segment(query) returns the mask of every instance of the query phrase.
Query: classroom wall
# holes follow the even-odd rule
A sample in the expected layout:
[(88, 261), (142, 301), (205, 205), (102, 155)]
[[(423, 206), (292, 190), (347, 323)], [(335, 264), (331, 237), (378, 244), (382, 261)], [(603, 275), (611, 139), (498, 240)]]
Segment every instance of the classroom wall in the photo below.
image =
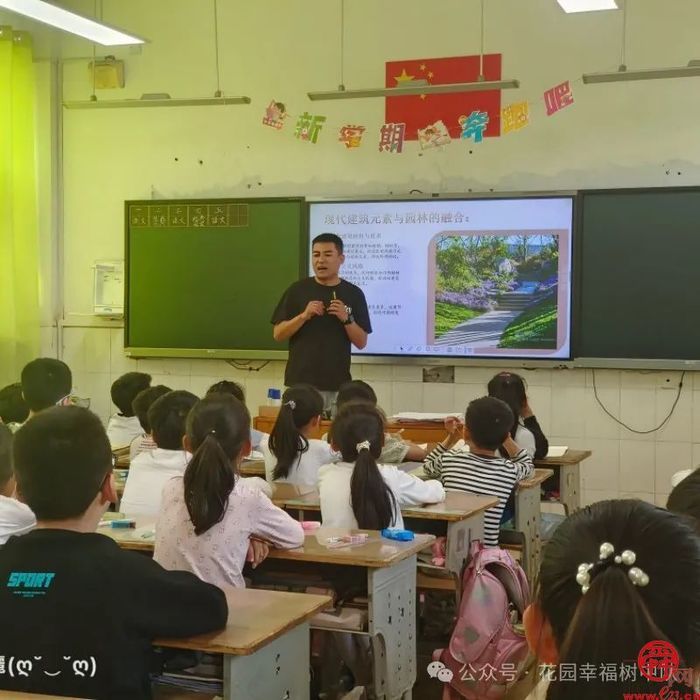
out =
[[(305, 91), (336, 88), (339, 78), (339, 3), (326, 0), (272, 0), (266, 3), (219, 2), (222, 87), (226, 93), (251, 95), (252, 106), (135, 110), (64, 111), (64, 241), (61, 353), (74, 370), (76, 392), (92, 397), (94, 407), (104, 418), (109, 414), (109, 383), (122, 372), (135, 367), (153, 373), (154, 380), (199, 392), (221, 375), (244, 379), (252, 408), (263, 402), (268, 386), (281, 384), (283, 364), (272, 363), (259, 372), (239, 372), (218, 361), (130, 361), (123, 357), (121, 329), (91, 327), (92, 265), (96, 259), (123, 257), (123, 203), (124, 199), (229, 196), (405, 194), (414, 189), (444, 193), (564, 189), (595, 187), (693, 185), (700, 183), (700, 133), (688, 115), (697, 114), (700, 101), (695, 81), (683, 80), (592, 86), (574, 83), (575, 105), (550, 118), (545, 117), (540, 98), (545, 89), (589, 71), (615, 69), (620, 59), (621, 13), (563, 14), (554, 0), (486, 0), (486, 50), (503, 52), (503, 76), (520, 78), (522, 90), (503, 92), (504, 101), (531, 100), (534, 120), (528, 129), (472, 147), (459, 143), (421, 155), (413, 142), (401, 156), (379, 153), (372, 135), (364, 147), (348, 152), (329, 131), (314, 145), (294, 140), (290, 123), (280, 134), (260, 124), (269, 99), (282, 100), (294, 115), (306, 110), (328, 116), (328, 123), (361, 123), (376, 130), (383, 120), (382, 99), (310, 103)], [(595, 451), (583, 470), (586, 501), (629, 494), (664, 502), (672, 472), (697, 463), (700, 456), (700, 377), (688, 376), (674, 418), (660, 432), (639, 436), (621, 428), (595, 404), (590, 370), (539, 370), (527, 372), (533, 404), (552, 442)], [(215, 91), (211, 3), (198, 0), (103, 0), (104, 20), (144, 35), (152, 41), (142, 49), (120, 49), (112, 52), (127, 62), (127, 87), (122, 91), (98, 94), (100, 98), (137, 97), (146, 92), (168, 92), (174, 97), (211, 95)], [(382, 85), (385, 61), (478, 53), (478, 0), (447, 0), (431, 6), (417, 0), (355, 0), (346, 3), (345, 83), (348, 88)], [(686, 64), (694, 55), (700, 8), (693, 0), (673, 0), (674, 13), (657, 0), (637, 0), (629, 6), (627, 63), (632, 67)], [(400, 365), (358, 367), (356, 374), (374, 383), (386, 411), (463, 409), (469, 399), (482, 394), (491, 369), (457, 368), (455, 385), (422, 384), (420, 368)], [(609, 411), (639, 430), (650, 429), (666, 415), (675, 393), (660, 387), (664, 377), (658, 373), (602, 371), (597, 373), (599, 395)], [(64, 99), (88, 99), (87, 62), (74, 61), (64, 65)], [(65, 56), (87, 56), (92, 48), (77, 39), (64, 42)], [(93, 0), (67, 3), (89, 14)], [(250, 313), (270, 313), (253, 305)]]

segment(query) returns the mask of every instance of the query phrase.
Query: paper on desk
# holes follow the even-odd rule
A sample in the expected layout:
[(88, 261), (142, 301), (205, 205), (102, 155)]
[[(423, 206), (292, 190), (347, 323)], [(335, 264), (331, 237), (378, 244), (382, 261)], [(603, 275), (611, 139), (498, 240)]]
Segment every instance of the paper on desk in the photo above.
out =
[(403, 412), (393, 415), (392, 419), (399, 422), (416, 422), (420, 421), (439, 422), (444, 422), (445, 419), (449, 417), (456, 417), (461, 418), (462, 414), (458, 412), (438, 413)]
[(243, 460), (244, 462), (251, 461), (264, 461), (264, 453), (254, 450), (252, 450), (250, 454)]
[(568, 449), (568, 446), (549, 446), (547, 457), (555, 458), (564, 456)]

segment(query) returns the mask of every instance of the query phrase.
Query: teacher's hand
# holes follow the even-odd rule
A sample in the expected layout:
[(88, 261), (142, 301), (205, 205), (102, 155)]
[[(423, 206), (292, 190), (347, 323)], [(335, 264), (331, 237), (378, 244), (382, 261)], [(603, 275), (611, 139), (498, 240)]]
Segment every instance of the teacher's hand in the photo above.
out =
[(312, 301), (307, 304), (306, 308), (302, 314), (305, 321), (309, 320), (314, 316), (322, 316), (325, 311), (324, 307), (323, 302), (319, 301)]
[(348, 319), (348, 315), (347, 308), (343, 301), (336, 299), (331, 302), (328, 308), (328, 314), (335, 316), (344, 324)]

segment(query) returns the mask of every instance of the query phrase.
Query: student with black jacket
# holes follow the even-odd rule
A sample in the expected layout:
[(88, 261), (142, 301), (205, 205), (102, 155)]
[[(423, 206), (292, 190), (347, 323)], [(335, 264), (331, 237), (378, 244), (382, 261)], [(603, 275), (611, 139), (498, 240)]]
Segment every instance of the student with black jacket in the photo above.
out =
[(94, 532), (109, 503), (116, 499), (109, 442), (100, 420), (86, 409), (68, 406), (51, 408), (38, 415), (21, 428), (15, 437), (14, 455), (18, 497), (33, 510), (37, 518), (36, 530), (20, 537), (11, 537), (0, 551), (0, 689), (110, 700), (144, 700), (151, 697), (148, 674), (152, 640), (157, 637), (184, 637), (223, 628), (228, 618), (224, 592), (187, 572), (167, 571), (150, 559), (121, 549), (109, 538)]

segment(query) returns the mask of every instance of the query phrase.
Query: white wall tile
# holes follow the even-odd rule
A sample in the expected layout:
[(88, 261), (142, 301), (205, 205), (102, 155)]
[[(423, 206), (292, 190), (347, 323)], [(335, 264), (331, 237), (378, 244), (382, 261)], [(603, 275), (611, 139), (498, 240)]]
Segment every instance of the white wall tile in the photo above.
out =
[(477, 384), (482, 386), (481, 395), (486, 395), (486, 387), (491, 378), (502, 370), (494, 367), (471, 367), (455, 366), (455, 383), (464, 384)]
[(416, 365), (393, 365), (391, 376), (393, 381), (404, 382), (423, 382), (423, 367)]
[(110, 343), (110, 359), (109, 370), (111, 374), (121, 375), (127, 372), (133, 371), (137, 371), (138, 361), (126, 356), (124, 352), (124, 332), (123, 328), (104, 329), (109, 333)]
[(430, 383), (423, 383), (423, 411), (430, 412), (450, 412), (455, 410), (455, 388), (453, 384)]
[(616, 388), (597, 388), (597, 399), (593, 388), (587, 387), (585, 393), (585, 401), (583, 413), (584, 423), (584, 435), (588, 438), (600, 438), (619, 439), (621, 430), (618, 423), (605, 413), (604, 407), (615, 416), (620, 416), (620, 390)]
[(175, 358), (144, 358), (137, 361), (137, 371), (144, 372), (152, 375), (157, 374), (162, 374), (183, 375), (190, 376), (191, 361), (187, 359)]
[(585, 389), (583, 385), (577, 386), (563, 386), (555, 387), (553, 383), (552, 392), (552, 409), (551, 428), (552, 432), (557, 434), (572, 435), (583, 434), (585, 399)]
[(593, 490), (589, 489), (584, 489), (582, 495), (582, 505), (585, 506), (602, 501), (609, 500), (616, 497), (614, 494), (612, 497), (608, 491)]
[(57, 330), (55, 326), (42, 326), (40, 330), (40, 356), (56, 358), (58, 356), (57, 349)]
[(655, 371), (624, 370), (621, 374), (621, 389), (655, 389), (659, 381), (659, 372)]
[(692, 438), (693, 442), (700, 443), (700, 390), (696, 391), (693, 391), (692, 398)]
[(263, 378), (250, 377), (245, 380), (246, 403), (252, 416), (257, 415), (259, 406), (267, 404), (267, 393), (269, 388), (281, 388), (283, 387), (271, 385), (269, 381)]
[(394, 382), (392, 390), (392, 405), (394, 413), (411, 411), (409, 412), (423, 411), (423, 384), (415, 382)]
[(694, 443), (692, 446), (692, 468), (696, 468), (700, 467), (700, 443)]
[(620, 440), (620, 490), (626, 492), (637, 491), (651, 493), (655, 492), (655, 477), (656, 451), (654, 446), (645, 441), (633, 440)]
[(221, 380), (220, 375), (214, 376), (194, 375), (190, 377), (190, 391), (201, 398), (205, 395), (209, 387)]
[(620, 491), (619, 498), (624, 499), (636, 499), (648, 502), (649, 503), (655, 504), (655, 495), (653, 492), (633, 491), (626, 491), (621, 493)]
[(168, 386), (173, 390), (184, 390), (191, 391), (191, 378), (189, 375), (173, 374), (152, 374), (152, 385), (160, 385), (160, 384)]
[[(687, 388), (683, 388), (679, 398), (677, 390), (665, 389), (657, 389), (655, 393), (656, 409), (656, 425), (660, 425), (673, 410), (671, 417), (667, 423), (655, 433), (655, 441), (683, 442), (692, 440), (693, 426), (693, 393)], [(678, 399), (677, 405), (673, 408), (675, 400)]]
[(545, 385), (528, 384), (528, 398), (530, 406), (537, 418), (546, 436), (551, 430), (551, 401), (552, 391), (551, 386)]
[(597, 369), (588, 369), (585, 371), (586, 379), (586, 385), (591, 387), (595, 386), (600, 389), (619, 389), (621, 384), (621, 373), (619, 370)]
[(668, 494), (671, 489), (671, 476), (678, 471), (692, 467), (692, 444), (689, 442), (662, 442), (656, 443), (655, 491), (658, 494)]
[(454, 384), (454, 408), (464, 413), (468, 404), (473, 400), (482, 397), (486, 395), (485, 387), (480, 384)]
[(581, 473), (582, 477), (582, 485), (584, 490), (605, 491), (611, 498), (616, 496), (620, 489), (619, 471), (620, 463), (620, 440), (586, 439), (587, 446), (592, 452), (592, 456), (584, 462), (584, 466)]
[(665, 508), (668, 500), (669, 493), (656, 493), (654, 499), (655, 504), (660, 507)]
[[(620, 420), (635, 430), (644, 431), (650, 430), (656, 427), (656, 413), (655, 390), (650, 388), (621, 388), (620, 408)], [(623, 439), (654, 441), (655, 437), (654, 433), (638, 434), (623, 428), (621, 434)]]
[(583, 369), (554, 369), (552, 371), (551, 380), (553, 391), (566, 387), (584, 387), (586, 383), (586, 371)]
[(532, 387), (550, 387), (552, 383), (552, 374), (557, 370), (543, 369), (538, 368), (536, 369), (528, 370), (520, 369), (514, 371), (523, 377), (527, 385), (528, 390)]
[(378, 406), (384, 411), (387, 416), (391, 416), (394, 412), (393, 407), (393, 398), (392, 383), (389, 381), (372, 381), (372, 386), (377, 396)]
[(362, 372), (362, 379), (371, 385), (373, 381), (391, 381), (392, 377), (392, 366), (383, 364), (364, 364)]
[(220, 379), (229, 378), (232, 373), (239, 374), (243, 378), (247, 373), (241, 370), (237, 370), (223, 360), (217, 359), (193, 359), (189, 361), (190, 366), (189, 371), (192, 376), (215, 376)]
[(109, 417), (117, 409), (111, 403), (110, 393), (111, 379), (110, 374), (106, 372), (96, 373), (79, 372), (73, 374), (73, 390), (75, 394), (81, 398), (86, 398), (90, 399), (90, 410), (97, 414), (105, 424)]

